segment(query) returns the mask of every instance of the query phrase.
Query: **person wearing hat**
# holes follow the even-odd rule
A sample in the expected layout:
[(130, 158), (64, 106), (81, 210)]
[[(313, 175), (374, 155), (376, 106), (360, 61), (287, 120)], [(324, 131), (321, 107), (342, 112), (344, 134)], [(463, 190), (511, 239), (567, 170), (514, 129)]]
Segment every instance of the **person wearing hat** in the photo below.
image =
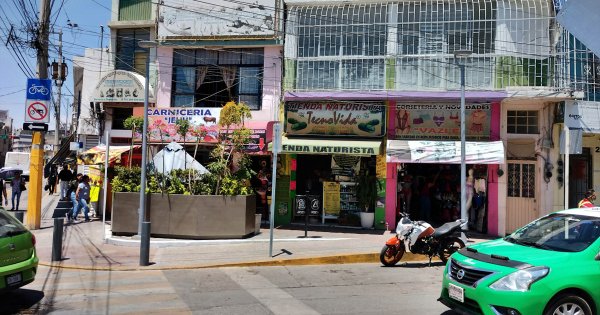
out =
[(585, 192), (585, 197), (578, 203), (578, 207), (581, 208), (589, 208), (594, 207), (593, 201), (596, 199), (595, 193), (594, 189), (588, 189), (586, 193)]

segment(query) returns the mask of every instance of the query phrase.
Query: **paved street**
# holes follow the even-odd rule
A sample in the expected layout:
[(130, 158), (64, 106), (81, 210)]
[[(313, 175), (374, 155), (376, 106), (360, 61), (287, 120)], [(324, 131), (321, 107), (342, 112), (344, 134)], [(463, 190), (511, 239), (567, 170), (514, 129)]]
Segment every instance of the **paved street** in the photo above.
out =
[(0, 305), (9, 307), (8, 313), (35, 314), (240, 314), (443, 314), (451, 314), (446, 307), (436, 301), (439, 294), (442, 269), (441, 263), (431, 267), (421, 263), (409, 263), (399, 267), (385, 268), (377, 264), (362, 264), (295, 266), (211, 268), (186, 270), (108, 271), (93, 271), (42, 267), (35, 282), (18, 291), (0, 297)]

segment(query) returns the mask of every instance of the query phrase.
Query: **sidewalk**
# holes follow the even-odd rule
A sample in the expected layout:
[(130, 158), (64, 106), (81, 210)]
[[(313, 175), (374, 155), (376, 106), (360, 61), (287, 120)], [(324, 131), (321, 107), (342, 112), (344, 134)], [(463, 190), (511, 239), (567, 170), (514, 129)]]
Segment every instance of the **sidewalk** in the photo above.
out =
[[(379, 262), (379, 252), (387, 239), (393, 235), (388, 231), (325, 227), (309, 227), (308, 237), (304, 239), (304, 226), (289, 226), (276, 228), (273, 232), (273, 257), (269, 257), (270, 230), (263, 228), (260, 234), (244, 239), (222, 240), (183, 240), (156, 238), (150, 238), (150, 266), (139, 267), (139, 241), (132, 237), (110, 236), (110, 221), (104, 226), (100, 217), (91, 222), (65, 223), (63, 234), (63, 260), (59, 262), (51, 262), (52, 253), (53, 225), (52, 213), (59, 197), (44, 195), (42, 203), (42, 218), (41, 229), (32, 231), (36, 237), (37, 243), (36, 248), (41, 265), (81, 269), (106, 270), (158, 270), (236, 266), (259, 266), (301, 264), (343, 263), (362, 262)], [(427, 257), (406, 253), (401, 261), (427, 261)], [(490, 237), (469, 235), (470, 241), (477, 242)]]

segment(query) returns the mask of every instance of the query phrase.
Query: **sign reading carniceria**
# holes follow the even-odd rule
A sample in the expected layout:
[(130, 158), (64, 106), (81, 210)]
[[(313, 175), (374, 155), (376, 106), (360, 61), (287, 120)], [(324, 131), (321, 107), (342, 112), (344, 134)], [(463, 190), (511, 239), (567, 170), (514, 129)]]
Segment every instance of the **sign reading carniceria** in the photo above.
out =
[[(104, 76), (97, 85), (93, 96), (92, 101), (97, 102), (144, 102), (144, 90), (145, 78), (142, 76), (135, 73), (123, 70), (115, 70)], [(153, 94), (150, 88), (149, 99), (153, 99)]]

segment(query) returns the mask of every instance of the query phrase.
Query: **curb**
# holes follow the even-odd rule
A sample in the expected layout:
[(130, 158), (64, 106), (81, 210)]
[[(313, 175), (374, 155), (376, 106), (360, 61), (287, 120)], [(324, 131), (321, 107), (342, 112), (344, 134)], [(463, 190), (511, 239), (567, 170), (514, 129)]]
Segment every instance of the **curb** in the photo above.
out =
[[(40, 261), (38, 265), (55, 268), (78, 270), (103, 271), (136, 271), (157, 270), (162, 271), (213, 268), (242, 267), (257, 267), (280, 266), (294, 266), (311, 265), (334, 264), (371, 263), (379, 263), (379, 253), (365, 253), (361, 254), (352, 254), (299, 258), (268, 260), (251, 261), (247, 262), (208, 264), (169, 266), (163, 266), (163, 267), (152, 265), (146, 267), (142, 266), (129, 267), (123, 266), (110, 266), (106, 267), (92, 266), (83, 266), (63, 264), (63, 262), (46, 262)], [(397, 266), (401, 266), (403, 262), (428, 262), (429, 260), (427, 256), (409, 253), (405, 253), (402, 259)], [(433, 261), (438, 262), (439, 258)]]

